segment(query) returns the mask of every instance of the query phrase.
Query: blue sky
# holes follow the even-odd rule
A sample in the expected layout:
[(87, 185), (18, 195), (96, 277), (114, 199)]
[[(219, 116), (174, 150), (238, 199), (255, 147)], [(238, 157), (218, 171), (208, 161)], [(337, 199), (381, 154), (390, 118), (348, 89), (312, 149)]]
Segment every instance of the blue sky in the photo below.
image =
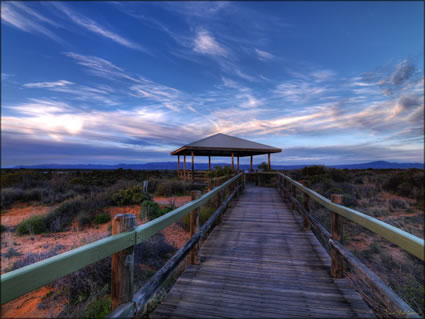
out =
[[(2, 142), (2, 167), (45, 163), (70, 164), (86, 163), (109, 164), (176, 160), (169, 153), (180, 146), (215, 133), (223, 133), (282, 148), (282, 153), (272, 155), (272, 162), (284, 164), (340, 164), (384, 160), (407, 162), (424, 162), (424, 2), (93, 2), (9, 2), (1, 2)], [(259, 156), (254, 162), (264, 161), (267, 156)]]

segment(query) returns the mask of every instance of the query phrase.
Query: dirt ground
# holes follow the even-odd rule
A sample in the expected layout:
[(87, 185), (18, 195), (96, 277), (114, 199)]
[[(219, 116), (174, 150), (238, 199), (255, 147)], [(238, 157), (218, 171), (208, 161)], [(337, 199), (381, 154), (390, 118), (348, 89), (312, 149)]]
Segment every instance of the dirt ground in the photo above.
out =
[[(100, 239), (110, 235), (108, 228), (111, 222), (101, 225), (87, 227), (81, 229), (75, 221), (68, 231), (52, 234), (46, 234), (17, 236), (15, 232), (7, 231), (1, 234), (1, 252), (3, 256), (11, 247), (23, 255), (9, 258), (1, 257), (1, 273), (6, 272), (18, 259), (22, 258), (29, 253), (40, 253), (47, 252), (58, 245), (62, 245), (64, 247), (58, 251), (62, 253)], [(6, 304), (2, 305), (1, 310), (1, 318), (39, 318), (56, 317), (63, 309), (67, 300), (58, 300), (53, 307), (50, 305), (45, 309), (38, 309), (37, 306), (52, 289), (46, 286), (29, 293)], [(12, 228), (16, 227), (20, 222), (34, 215), (45, 215), (54, 207), (38, 206), (33, 206), (20, 204), (15, 206), (8, 210), (6, 214), (1, 214), (1, 223), (6, 226)], [(177, 248), (181, 248), (186, 243), (190, 236), (180, 225), (173, 224), (162, 230), (167, 242)], [(106, 209), (112, 219), (116, 214), (127, 213), (134, 214), (138, 225), (144, 224), (139, 215), (141, 205), (131, 205), (120, 207), (110, 207)], [(156, 197), (153, 199), (161, 206), (167, 206), (173, 199), (176, 207), (183, 205), (191, 200), (190, 196), (183, 196), (174, 198)]]

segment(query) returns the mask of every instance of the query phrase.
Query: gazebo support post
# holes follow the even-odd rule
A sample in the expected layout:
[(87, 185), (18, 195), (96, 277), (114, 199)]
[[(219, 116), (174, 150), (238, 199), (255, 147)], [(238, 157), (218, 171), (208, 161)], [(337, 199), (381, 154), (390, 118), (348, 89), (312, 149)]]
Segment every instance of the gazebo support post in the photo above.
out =
[(237, 169), (239, 172), (239, 156), (237, 156)]
[(270, 171), (271, 167), (271, 155), (272, 154), (268, 153), (268, 168)]
[(232, 151), (232, 170), (234, 170), (234, 154)]
[(253, 171), (253, 157), (251, 154), (250, 159), (250, 171)]
[(192, 177), (191, 178), (193, 182), (194, 176), (194, 153), (192, 150), (191, 154), (192, 160), (191, 169), (192, 173)]
[(178, 155), (177, 168), (177, 176), (180, 177), (180, 155)]
[(212, 170), (211, 169), (211, 156), (208, 156), (208, 171)]
[(186, 177), (186, 155), (184, 155), (184, 161), (183, 174), (183, 178), (185, 181)]

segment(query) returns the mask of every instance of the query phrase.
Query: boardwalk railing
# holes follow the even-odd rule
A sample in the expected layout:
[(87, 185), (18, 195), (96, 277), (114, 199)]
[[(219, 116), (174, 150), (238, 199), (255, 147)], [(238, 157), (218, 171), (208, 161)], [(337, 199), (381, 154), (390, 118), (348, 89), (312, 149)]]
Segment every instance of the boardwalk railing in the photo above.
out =
[[(344, 276), (343, 267), (343, 261), (347, 262), (351, 268), (374, 293), (379, 300), (384, 304), (388, 311), (387, 315), (394, 317), (421, 318), (418, 314), (388, 287), (383, 281), (342, 245), (343, 232), (343, 218), (350, 220), (385, 238), (390, 242), (396, 245), (424, 261), (424, 240), (393, 226), (358, 211), (341, 205), (341, 195), (333, 196), (332, 201), (326, 198), (314, 191), (304, 186), (300, 183), (281, 173), (264, 173), (267, 174), (277, 174), (277, 185), (284, 199), (288, 199), (292, 204), (292, 208), (297, 210), (304, 217), (304, 230), (308, 230), (312, 226), (315, 232), (323, 241), (330, 251), (331, 259), (331, 273), (333, 277), (340, 278)], [(331, 234), (314, 218), (310, 212), (309, 205), (310, 200), (317, 202), (331, 211), (332, 215)], [(297, 190), (303, 194), (303, 205), (297, 199)]]
[[(204, 235), (208, 233), (214, 223), (226, 209), (229, 203), (243, 188), (245, 183), (244, 174), (240, 173), (221, 185), (192, 201), (162, 216), (129, 231), (119, 233), (67, 252), (15, 270), (1, 275), (1, 304), (6, 303), (31, 291), (41, 287), (86, 266), (127, 249), (131, 248), (152, 236), (192, 212), (191, 220), (192, 238), (141, 288), (133, 294), (131, 290), (128, 302), (118, 306), (108, 317), (131, 317), (138, 311), (142, 310), (149, 300), (171, 273), (191, 250), (195, 257), (190, 259), (196, 262), (197, 248), (196, 246)], [(217, 196), (218, 208), (203, 226), (199, 228), (199, 207)], [(133, 256), (130, 254), (123, 259), (121, 267), (133, 267)], [(125, 273), (133, 275), (133, 269)], [(121, 290), (111, 287), (112, 291)], [(226, 192), (230, 194), (225, 198)], [(195, 234), (194, 229), (199, 229)], [(114, 278), (111, 285), (115, 284)], [(114, 268), (112, 272), (114, 277)]]

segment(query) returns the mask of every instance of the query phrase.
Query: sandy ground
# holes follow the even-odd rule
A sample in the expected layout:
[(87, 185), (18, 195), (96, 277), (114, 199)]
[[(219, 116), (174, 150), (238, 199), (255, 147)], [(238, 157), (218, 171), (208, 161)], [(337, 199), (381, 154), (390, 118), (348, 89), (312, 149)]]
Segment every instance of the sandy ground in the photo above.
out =
[[(12, 247), (23, 256), (9, 258), (1, 257), (1, 273), (3, 273), (16, 261), (29, 253), (39, 253), (46, 252), (58, 245), (64, 246), (60, 251), (60, 253), (73, 249), (110, 235), (108, 227), (111, 223), (80, 229), (77, 222), (74, 222), (69, 231), (52, 234), (46, 234), (18, 236), (13, 232), (8, 231), (1, 234), (1, 253), (4, 254)], [(6, 304), (1, 306), (1, 318), (39, 318), (56, 317), (62, 310), (67, 300), (59, 300), (55, 301), (54, 308), (38, 309), (37, 305), (41, 302), (43, 297), (53, 289), (46, 286), (29, 293)], [(1, 216), (1, 223), (9, 227), (15, 227), (23, 220), (34, 215), (43, 215), (48, 213), (53, 207), (21, 205), (13, 207)], [(187, 241), (190, 237), (179, 224), (172, 224), (162, 231), (165, 236), (167, 242), (177, 248), (181, 248)], [(138, 225), (144, 224), (140, 217), (140, 205), (130, 205), (132, 206), (114, 207), (110, 207), (106, 209), (112, 219), (116, 214), (127, 213), (134, 214)], [(175, 203), (176, 207), (183, 205), (191, 200), (190, 196), (184, 196), (175, 198)], [(154, 200), (161, 206), (169, 206), (170, 198), (162, 197), (155, 197)]]
[(167, 197), (157, 196), (152, 199), (160, 205), (167, 206), (172, 206), (170, 205), (174, 202), (175, 207), (179, 207), (191, 201), (191, 196), (185, 196)]

